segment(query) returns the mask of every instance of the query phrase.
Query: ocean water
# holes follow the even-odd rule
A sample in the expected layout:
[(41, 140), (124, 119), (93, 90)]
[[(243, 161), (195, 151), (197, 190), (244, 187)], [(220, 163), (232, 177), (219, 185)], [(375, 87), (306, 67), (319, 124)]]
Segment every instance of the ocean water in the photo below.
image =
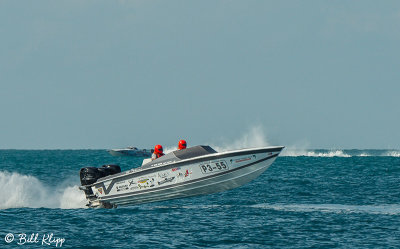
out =
[(0, 248), (190, 248), (400, 248), (400, 151), (391, 150), (285, 150), (265, 173), (252, 182), (240, 188), (217, 194), (111, 209), (86, 209), (84, 194), (77, 189), (79, 183), (79, 168), (89, 166), (100, 166), (104, 164), (119, 164), (123, 170), (139, 166), (142, 159), (127, 157), (113, 157), (104, 150), (0, 150)]

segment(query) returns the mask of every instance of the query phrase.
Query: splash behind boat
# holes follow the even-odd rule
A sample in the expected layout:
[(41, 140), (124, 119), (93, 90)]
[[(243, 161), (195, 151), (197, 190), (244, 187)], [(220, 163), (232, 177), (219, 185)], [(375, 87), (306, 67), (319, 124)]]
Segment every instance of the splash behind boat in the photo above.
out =
[(265, 171), (274, 161), (284, 147), (268, 147), (238, 150), (218, 153), (209, 146), (197, 146), (169, 153), (164, 156), (149, 162), (145, 160), (141, 167), (122, 172), (118, 165), (106, 165), (100, 168), (87, 167), (81, 169), (80, 174), (82, 186), (79, 188), (85, 192), (89, 207), (101, 207), (110, 208), (122, 205), (128, 205), (208, 194), (229, 190), (243, 185), (253, 180)]

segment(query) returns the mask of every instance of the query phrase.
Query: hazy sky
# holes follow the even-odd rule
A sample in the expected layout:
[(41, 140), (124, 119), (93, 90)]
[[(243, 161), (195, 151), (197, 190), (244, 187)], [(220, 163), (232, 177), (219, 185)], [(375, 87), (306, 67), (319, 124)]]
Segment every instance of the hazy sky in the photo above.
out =
[(189, 144), (219, 144), (239, 139), (255, 127), (265, 133), (269, 144), (290, 146), (304, 144), (311, 148), (400, 148), (400, 1), (141, 1), (53, 1), (26, 1), (0, 0), (0, 148), (32, 149), (55, 148), (111, 148), (132, 145), (147, 148), (155, 144), (174, 145), (181, 138), (186, 138)]

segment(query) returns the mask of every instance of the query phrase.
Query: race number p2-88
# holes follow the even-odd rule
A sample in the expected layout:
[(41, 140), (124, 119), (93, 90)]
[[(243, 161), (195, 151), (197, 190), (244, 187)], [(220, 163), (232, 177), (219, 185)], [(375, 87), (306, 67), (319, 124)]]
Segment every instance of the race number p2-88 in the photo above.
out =
[(214, 162), (206, 163), (199, 165), (200, 168), (203, 174), (206, 174), (215, 172), (224, 171), (229, 169), (228, 166), (225, 161), (216, 161)]

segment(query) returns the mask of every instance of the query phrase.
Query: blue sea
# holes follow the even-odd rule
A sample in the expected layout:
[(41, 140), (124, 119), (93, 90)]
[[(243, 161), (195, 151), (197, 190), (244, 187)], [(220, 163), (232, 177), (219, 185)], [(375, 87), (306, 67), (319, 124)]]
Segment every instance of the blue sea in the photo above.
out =
[(269, 169), (253, 182), (236, 189), (217, 194), (111, 209), (86, 209), (84, 194), (79, 189), (79, 169), (88, 166), (100, 166), (104, 164), (119, 164), (124, 171), (139, 166), (143, 158), (123, 157), (113, 157), (104, 150), (0, 150), (0, 248), (84, 248), (88, 249), (107, 248), (400, 248), (400, 151), (392, 150), (317, 150), (291, 151), (286, 149)]

